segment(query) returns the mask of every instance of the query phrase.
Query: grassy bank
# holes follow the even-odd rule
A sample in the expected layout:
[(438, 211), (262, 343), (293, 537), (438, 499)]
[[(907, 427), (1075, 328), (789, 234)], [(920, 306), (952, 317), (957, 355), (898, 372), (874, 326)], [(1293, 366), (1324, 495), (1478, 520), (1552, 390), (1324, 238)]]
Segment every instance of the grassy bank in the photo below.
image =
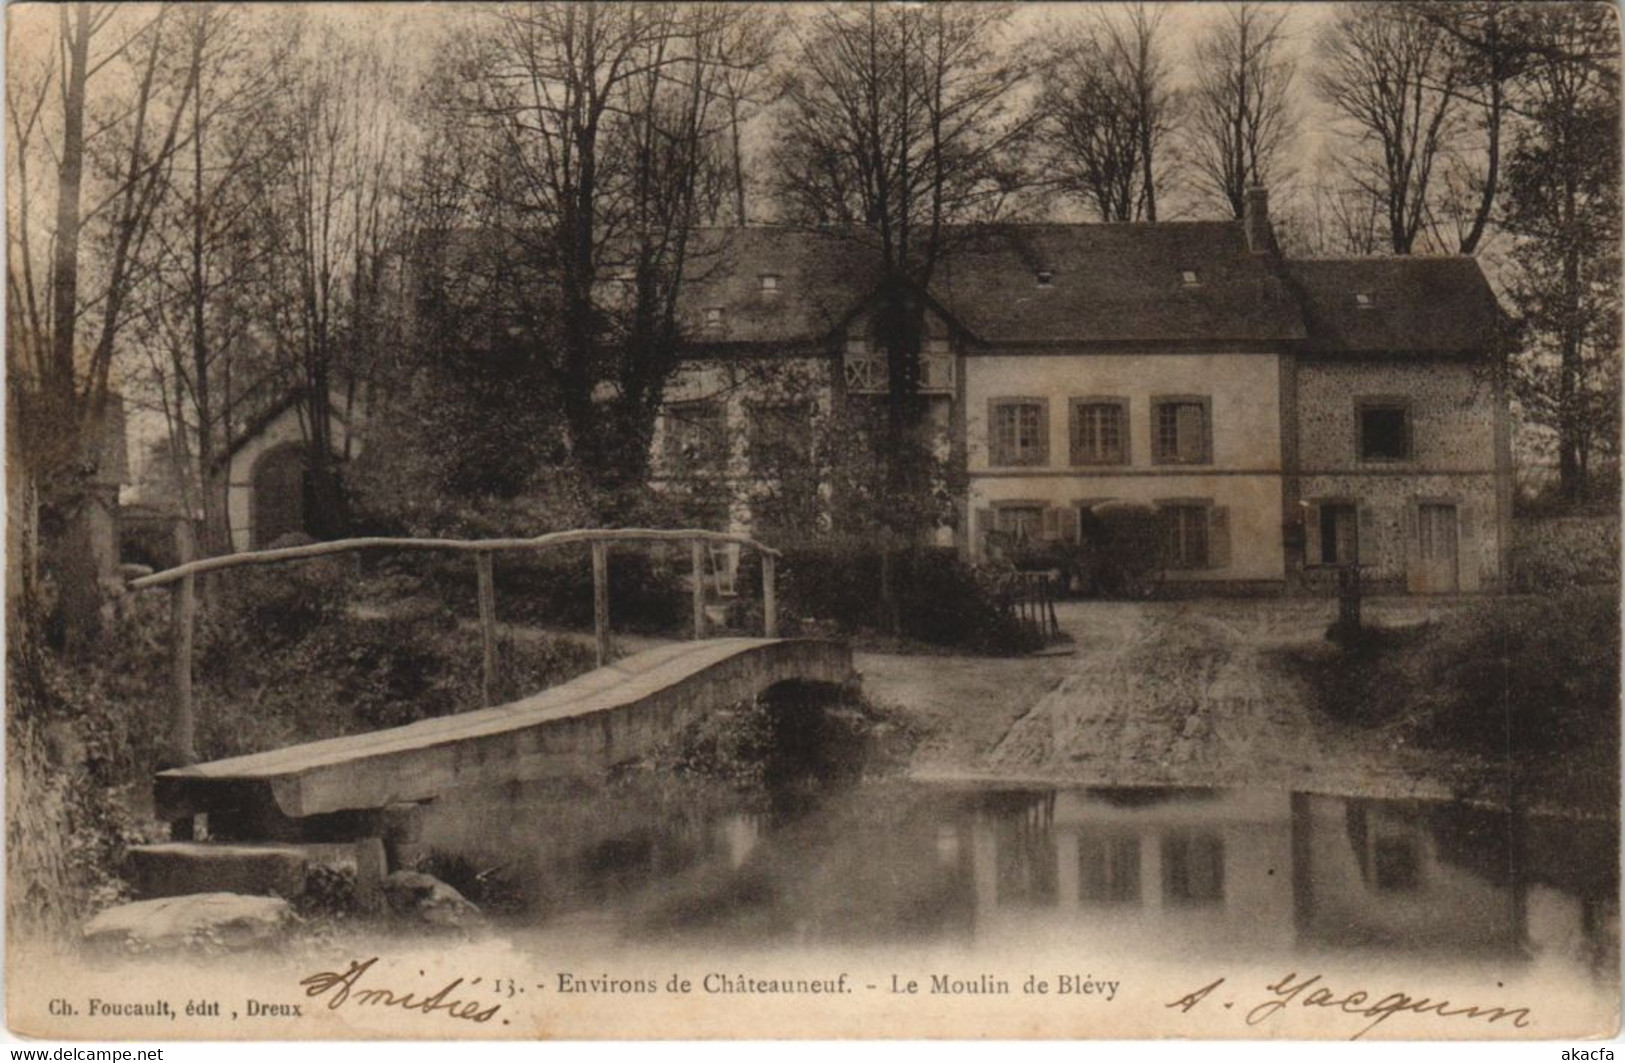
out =
[[(348, 565), (317, 562), (230, 574), (206, 598), (196, 628), (194, 674), (198, 756), (208, 760), (391, 726), (477, 708), (482, 703), (479, 636), (455, 609), (442, 603), (418, 579), (384, 573), (363, 577)], [(124, 898), (118, 874), (127, 846), (163, 836), (150, 814), (151, 775), (168, 764), (167, 723), (171, 709), (169, 606), (166, 594), (128, 595), (111, 636), (91, 659), (70, 662), (39, 642), (12, 648), (7, 687), (12, 713), (7, 755), (9, 808), (24, 811), (8, 820), (9, 867), (8, 916), (18, 931), (69, 929), (92, 910)], [(499, 648), (498, 699), (511, 699), (569, 679), (593, 667), (592, 650), (564, 638), (506, 640)]]
[(1375, 628), (1340, 649), (1329, 648), (1299, 657), (1323, 710), (1337, 719), (1384, 732), (1389, 742), (1473, 760), (1506, 775), (1513, 789), (1533, 802), (1599, 811), (1618, 807), (1620, 621), (1617, 587), (1580, 587), (1559, 595), (1486, 599), (1422, 626), (1389, 630)]

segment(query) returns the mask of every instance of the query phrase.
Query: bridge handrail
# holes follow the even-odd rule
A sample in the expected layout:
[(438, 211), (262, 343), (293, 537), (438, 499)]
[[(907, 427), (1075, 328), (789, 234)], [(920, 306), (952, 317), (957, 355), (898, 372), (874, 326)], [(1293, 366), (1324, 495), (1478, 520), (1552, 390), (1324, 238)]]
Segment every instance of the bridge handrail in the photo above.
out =
[[(474, 554), (476, 564), (477, 597), (482, 656), (481, 703), (491, 705), (496, 682), (498, 633), (492, 557), (497, 551), (539, 549), (582, 542), (591, 546), (595, 649), (598, 666), (607, 664), (611, 655), (608, 582), (608, 548), (615, 542), (658, 542), (687, 543), (691, 547), (693, 638), (703, 638), (707, 627), (705, 581), (707, 544), (741, 545), (761, 554), (762, 627), (766, 638), (777, 638), (776, 562), (782, 553), (748, 536), (700, 529), (617, 528), (613, 529), (574, 529), (531, 537), (474, 540), (398, 537), (360, 537), (282, 548), (240, 552), (190, 561), (128, 581), (125, 588), (134, 592), (167, 585), (171, 593), (171, 628), (173, 700), (171, 710), (171, 756), (176, 764), (195, 763), (192, 664), (195, 612), (194, 587), (196, 575), (249, 565), (301, 560), (367, 549), (441, 550)], [(191, 540), (186, 523), (177, 524), (177, 542), (185, 558)]]
[(126, 584), (127, 590), (138, 591), (168, 584), (187, 577), (239, 566), (298, 560), (364, 549), (396, 549), (439, 550), (480, 553), (553, 547), (578, 543), (630, 541), (653, 542), (707, 542), (743, 545), (775, 558), (782, 557), (781, 552), (745, 535), (704, 530), (627, 528), (623, 529), (576, 529), (526, 538), (501, 538), (476, 540), (400, 537), (361, 537), (328, 541), (289, 547), (239, 552), (187, 562), (177, 566), (131, 580)]

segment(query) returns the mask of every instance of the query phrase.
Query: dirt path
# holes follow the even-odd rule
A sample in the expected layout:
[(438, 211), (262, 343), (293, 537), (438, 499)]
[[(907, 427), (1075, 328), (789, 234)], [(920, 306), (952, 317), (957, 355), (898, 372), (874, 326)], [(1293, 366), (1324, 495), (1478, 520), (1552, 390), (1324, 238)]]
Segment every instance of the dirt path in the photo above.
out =
[[(857, 651), (854, 658), (866, 696), (906, 717), (922, 734), (910, 766), (914, 776), (1103, 785), (1253, 786), (1367, 795), (1453, 797), (1483, 775), (1481, 766), (1449, 763), (1441, 754), (1399, 747), (1381, 730), (1341, 724), (1316, 711), (1304, 683), (1285, 660), (1287, 653), (1325, 647), (1323, 636), (1336, 604), (1324, 599), (1240, 599), (1145, 603), (1073, 602), (1058, 606), (1059, 619), (1075, 641), (1068, 651), (1019, 659)], [(1418, 623), (1454, 607), (1448, 602), (1401, 598), (1368, 601), (1367, 619), (1386, 626)], [(668, 640), (617, 634), (620, 652), (636, 652)], [(591, 646), (591, 633), (549, 631), (570, 638)]]
[[(1072, 657), (977, 661), (862, 655), (859, 662), (869, 694), (904, 706), (931, 734), (914, 759), (915, 774), (1115, 785), (1260, 786), (1390, 795), (1449, 796), (1461, 783), (1430, 754), (1392, 746), (1383, 732), (1343, 725), (1314, 711), (1304, 685), (1280, 656), (1285, 651), (1319, 644), (1333, 606), (1323, 601), (1251, 600), (1147, 603), (1074, 603), (1063, 608), (1062, 621), (1077, 641)], [(1397, 606), (1389, 622), (1418, 619)]]

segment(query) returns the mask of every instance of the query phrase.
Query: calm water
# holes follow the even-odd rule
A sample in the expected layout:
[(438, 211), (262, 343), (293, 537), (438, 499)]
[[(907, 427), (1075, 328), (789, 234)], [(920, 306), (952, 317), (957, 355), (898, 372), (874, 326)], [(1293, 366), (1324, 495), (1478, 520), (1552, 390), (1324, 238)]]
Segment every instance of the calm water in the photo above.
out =
[(1480, 810), (1453, 803), (1348, 798), (1256, 790), (969, 789), (897, 782), (745, 798), (667, 783), (564, 792), (555, 785), (525, 784), (443, 798), (426, 823), (425, 846), (456, 861), (445, 873), (480, 898), (517, 941), (563, 935), (617, 945), (786, 947), (876, 945), (1001, 947), (1029, 942), (1088, 941), (1094, 950), (1151, 960), (1233, 955), (1263, 961), (1306, 954), (1517, 965), (1554, 962), (1605, 983), (1617, 978), (1619, 933), (1617, 824)]

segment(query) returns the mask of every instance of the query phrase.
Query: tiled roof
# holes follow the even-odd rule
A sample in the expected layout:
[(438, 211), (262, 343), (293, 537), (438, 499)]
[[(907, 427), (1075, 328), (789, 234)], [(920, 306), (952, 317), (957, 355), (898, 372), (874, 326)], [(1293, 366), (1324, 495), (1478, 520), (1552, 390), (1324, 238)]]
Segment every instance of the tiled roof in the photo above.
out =
[[(1304, 335), (1302, 318), (1270, 256), (1248, 252), (1239, 222), (1173, 222), (1149, 224), (1033, 225), (1001, 227), (960, 245), (940, 264), (930, 290), (977, 337), (988, 344), (1078, 341), (1268, 341), (1297, 339)], [(1050, 286), (1041, 288), (1035, 279), (1039, 270), (1051, 273)], [(1185, 272), (1194, 273), (1194, 283), (1184, 283)]]
[[(1247, 253), (1239, 223), (1173, 223), (1108, 225), (1016, 225), (951, 231), (929, 288), (930, 294), (978, 339), (988, 344), (1117, 341), (1293, 340), (1304, 335), (1300, 313), (1268, 257)], [(705, 307), (723, 307), (726, 322), (714, 338), (727, 343), (806, 342), (824, 337), (876, 291), (880, 281), (876, 254), (843, 235), (774, 228), (709, 231), (683, 299), (691, 328), (703, 324)], [(763, 273), (779, 277), (779, 290), (771, 295), (760, 290)], [(1195, 271), (1197, 284), (1183, 284), (1182, 273)], [(1039, 285), (1039, 272), (1050, 274), (1048, 286)]]
[(1330, 353), (1429, 353), (1486, 351), (1494, 345), (1498, 311), (1495, 298), (1477, 262), (1469, 257), (1392, 257), (1288, 261), (1287, 270), (1300, 289), (1310, 334), (1309, 350)]
[[(1166, 222), (1121, 224), (1036, 224), (953, 230), (929, 287), (931, 296), (982, 344), (1287, 342), (1326, 352), (1420, 352), (1487, 348), (1494, 333), (1496, 303), (1475, 261), (1468, 258), (1400, 258), (1292, 261), (1247, 251), (1240, 222)], [(880, 282), (876, 253), (842, 234), (761, 227), (701, 232), (683, 298), (684, 322), (701, 345), (796, 346), (822, 341), (875, 293)], [(722, 308), (721, 327), (704, 328), (706, 308)], [(1371, 294), (1374, 308), (1358, 309), (1355, 291)], [(762, 275), (777, 277), (777, 291), (763, 291)]]
[[(800, 344), (818, 342), (831, 334), (879, 285), (877, 256), (861, 252), (852, 242), (834, 235), (769, 228), (706, 229), (699, 234), (686, 267), (681, 309), (684, 325), (696, 341), (735, 344)], [(704, 327), (705, 310), (716, 306), (724, 311), (724, 326), (709, 335)], [(778, 290), (772, 294), (762, 291), (761, 275), (779, 277)]]

